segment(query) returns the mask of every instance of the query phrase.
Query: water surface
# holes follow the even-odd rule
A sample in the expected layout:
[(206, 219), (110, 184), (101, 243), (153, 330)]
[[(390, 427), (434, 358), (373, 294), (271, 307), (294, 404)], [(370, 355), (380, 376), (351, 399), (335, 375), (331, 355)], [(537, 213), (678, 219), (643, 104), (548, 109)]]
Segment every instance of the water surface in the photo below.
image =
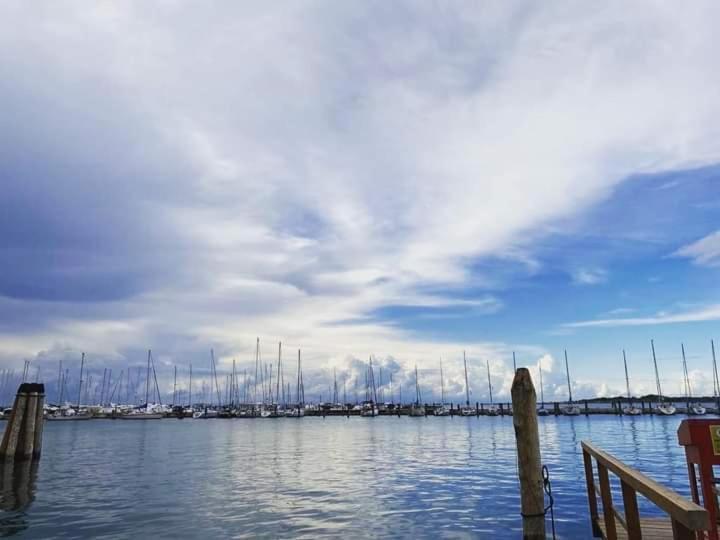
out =
[[(244, 419), (61, 422), (45, 424), (43, 455), (34, 481), (34, 501), (23, 509), (0, 512), (1, 533), (22, 538), (319, 538), (519, 538), (521, 527), (512, 417), (448, 418), (376, 418), (308, 417), (301, 419)], [(681, 417), (548, 417), (539, 419), (543, 460), (550, 470), (558, 535), (564, 538), (590, 538), (580, 440), (590, 439), (629, 464), (685, 494), (689, 493), (683, 450), (677, 445), (676, 430)], [(11, 508), (18, 493), (6, 488), (2, 490), (3, 508)], [(651, 504), (640, 505), (646, 515), (653, 511)]]

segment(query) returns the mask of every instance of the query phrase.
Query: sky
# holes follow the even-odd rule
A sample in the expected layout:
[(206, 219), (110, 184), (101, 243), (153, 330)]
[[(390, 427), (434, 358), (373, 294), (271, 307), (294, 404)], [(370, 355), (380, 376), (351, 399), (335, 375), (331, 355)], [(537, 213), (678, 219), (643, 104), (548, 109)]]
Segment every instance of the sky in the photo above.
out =
[(564, 2), (229, 2), (10, 2), (0, 3), (0, 369), (23, 372), (23, 364), (55, 394), (60, 360), (76, 386), (82, 351), (96, 386), (105, 368), (135, 375), (152, 349), (164, 397), (172, 393), (174, 365), (184, 392), (191, 362), (198, 386), (209, 382), (210, 349), (215, 350), (221, 382), (233, 363), (252, 372), (259, 337), (263, 362), (276, 362), (278, 342), (283, 342), (286, 379), (294, 380), (297, 349), (302, 349), (306, 395), (326, 398), (335, 369), (348, 390), (364, 382), (364, 361), (384, 367), (384, 392), (414, 392), (416, 364), (424, 399), (439, 399), (442, 357), (447, 399), (464, 400), (463, 351), (467, 354), (472, 400), (488, 399), (487, 370), (497, 399), (508, 400), (513, 356), (537, 378), (542, 365), (545, 396), (565, 400), (564, 349), (577, 398), (625, 392), (622, 352), (626, 350), (633, 394), (655, 391), (650, 342), (654, 338), (664, 392), (682, 393), (682, 343), (694, 392), (712, 393), (710, 341), (720, 339), (720, 71), (717, 66), (719, 4), (699, 1), (683, 7), (657, 2), (584, 4)]

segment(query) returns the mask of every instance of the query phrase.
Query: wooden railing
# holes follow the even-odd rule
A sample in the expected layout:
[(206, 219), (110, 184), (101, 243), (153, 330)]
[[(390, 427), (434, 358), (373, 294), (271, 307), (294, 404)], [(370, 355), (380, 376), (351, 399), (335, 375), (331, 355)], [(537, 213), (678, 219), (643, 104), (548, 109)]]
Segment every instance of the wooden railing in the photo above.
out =
[[(621, 525), (625, 533), (621, 535), (630, 539), (653, 538), (666, 535), (671, 538), (684, 540), (704, 538), (703, 532), (710, 528), (708, 513), (705, 509), (626, 465), (614, 457), (588, 442), (582, 441), (582, 447), (591, 522), (594, 536), (614, 540), (618, 538), (617, 522)], [(669, 515), (670, 520), (644, 520), (640, 518), (637, 501), (638, 492)], [(624, 513), (619, 512), (613, 505), (612, 494), (610, 484), (609, 471), (620, 479), (624, 509)], [(601, 521), (598, 512), (597, 493), (601, 500), (603, 516)], [(596, 483), (593, 465), (593, 457), (596, 463), (599, 488)]]

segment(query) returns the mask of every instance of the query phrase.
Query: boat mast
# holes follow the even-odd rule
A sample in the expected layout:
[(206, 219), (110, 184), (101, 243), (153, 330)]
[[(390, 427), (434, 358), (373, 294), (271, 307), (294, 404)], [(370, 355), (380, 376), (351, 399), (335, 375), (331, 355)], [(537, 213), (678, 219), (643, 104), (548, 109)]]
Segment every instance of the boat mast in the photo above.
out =
[(489, 364), (489, 362), (486, 358), (486, 366), (487, 370), (488, 382), (490, 401), (491, 406), (493, 403), (492, 387), (490, 375)]
[(211, 361), (212, 371), (214, 379), (217, 397), (218, 403), (218, 407), (222, 406), (221, 400), (221, 396), (218, 383), (216, 365), (214, 357), (214, 351), (215, 350), (211, 349)]
[(256, 342), (256, 355), (254, 384), (253, 397), (254, 405), (258, 403), (257, 398), (259, 370), (259, 337), (257, 337)]
[(188, 407), (192, 409), (192, 363), (189, 363), (189, 387), (188, 391), (189, 397)]
[(543, 389), (542, 368), (542, 362), (541, 359), (538, 363), (539, 375), (540, 388), (541, 396), (541, 408), (544, 408), (544, 393)]
[(630, 401), (631, 398), (631, 394), (629, 384), (628, 367), (627, 369), (626, 354), (624, 348), (623, 351), (623, 355), (624, 367), (626, 382), (627, 396)]
[(280, 403), (281, 376), (281, 365), (282, 345), (279, 341), (278, 350), (278, 365), (277, 370), (276, 393), (276, 398), (279, 405)]
[(441, 387), (441, 404), (444, 405), (445, 394), (444, 393), (444, 380), (442, 364), (442, 360), (440, 357), (440, 367)]
[(659, 401), (662, 402), (663, 398), (661, 387), (656, 357), (654, 346), (654, 340), (651, 339), (651, 345), (653, 360), (656, 379), (656, 384)]
[(463, 351), (464, 369), (465, 378), (466, 394), (466, 406), (468, 407), (470, 406), (469, 395), (468, 375), (467, 372), (467, 364), (465, 351)]
[(568, 361), (567, 352), (568, 351), (564, 350), (565, 361), (566, 367), (566, 372), (567, 380), (569, 395), (569, 403), (573, 402), (572, 394), (572, 390), (569, 372), (569, 366)]
[(692, 399), (691, 389), (688, 372), (687, 367), (686, 358), (684, 349), (684, 345), (685, 344), (681, 343), (681, 347), (683, 362), (683, 370), (685, 381), (685, 394), (687, 399)]
[(58, 407), (61, 403), (60, 392), (61, 394), (62, 374), (62, 360), (60, 360), (59, 363), (58, 379), (57, 384), (57, 389), (56, 394)]
[(174, 407), (176, 402), (177, 388), (177, 367), (175, 364), (174, 369), (174, 376), (173, 395), (173, 399), (172, 406)]
[(713, 371), (714, 393), (714, 397), (717, 398), (720, 394), (720, 380), (718, 377), (717, 365), (714, 344), (714, 340), (711, 340), (711, 344), (713, 364)]
[(149, 394), (149, 388), (150, 366), (150, 356), (151, 352), (149, 348), (148, 351), (147, 361), (146, 380), (146, 384), (145, 405), (146, 411), (147, 411), (149, 400), (148, 402)]
[(84, 365), (85, 353), (83, 352), (81, 356), (81, 362), (80, 375), (78, 393), (78, 405), (77, 407), (79, 412), (81, 404), (82, 378)]
[(416, 389), (416, 405), (420, 406), (420, 401), (421, 401), (419, 384), (418, 375), (417, 365), (415, 365), (415, 369)]

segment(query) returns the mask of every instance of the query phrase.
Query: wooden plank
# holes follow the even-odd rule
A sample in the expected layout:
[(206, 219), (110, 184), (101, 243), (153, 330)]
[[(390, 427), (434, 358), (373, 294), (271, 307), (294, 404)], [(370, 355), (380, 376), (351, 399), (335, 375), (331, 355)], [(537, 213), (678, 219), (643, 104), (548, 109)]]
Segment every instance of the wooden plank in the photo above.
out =
[[(666, 518), (640, 518), (641, 533), (643, 538), (655, 540), (670, 540), (674, 539), (672, 525), (670, 520)], [(619, 530), (617, 533), (618, 540), (631, 540), (631, 537), (623, 530)], [(601, 521), (598, 524), (602, 538), (607, 538), (604, 525)]]
[(598, 470), (598, 476), (600, 487), (600, 491), (603, 508), (605, 531), (607, 540), (617, 540), (617, 534), (612, 502), (612, 494), (609, 481), (609, 477), (607, 468), (602, 463), (598, 462), (597, 466)]
[(582, 448), (601, 464), (616, 475), (634, 489), (667, 513), (675, 520), (691, 530), (707, 530), (710, 526), (707, 510), (662, 485), (638, 471), (626, 465), (611, 455), (585, 441), (581, 441)]
[(598, 514), (597, 501), (595, 493), (596, 487), (594, 481), (594, 477), (592, 459), (591, 455), (583, 449), (583, 457), (585, 472), (586, 483), (588, 498), (589, 511), (592, 527), (594, 537), (600, 537), (600, 531), (597, 525)]
[(676, 520), (672, 520), (673, 539), (678, 540), (696, 540), (696, 536), (695, 533), (683, 524)]
[(641, 540), (642, 534), (640, 524), (640, 519), (637, 501), (636, 493), (634, 489), (624, 481), (621, 480), (621, 486), (624, 504), (625, 520), (625, 526), (628, 536), (632, 540)]

